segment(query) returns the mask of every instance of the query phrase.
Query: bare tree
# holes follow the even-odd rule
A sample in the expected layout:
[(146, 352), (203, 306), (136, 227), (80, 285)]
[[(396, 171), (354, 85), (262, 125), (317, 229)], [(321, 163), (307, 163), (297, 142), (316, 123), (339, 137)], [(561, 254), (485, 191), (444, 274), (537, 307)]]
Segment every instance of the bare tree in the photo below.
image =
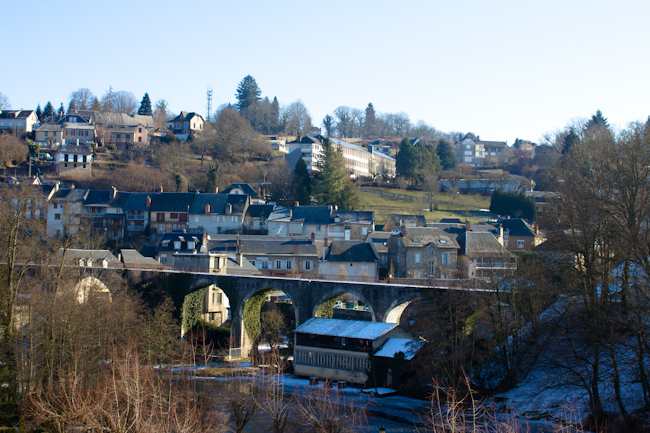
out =
[(4, 110), (12, 108), (11, 107), (11, 105), (7, 96), (0, 92), (0, 110)]
[(116, 91), (113, 96), (113, 111), (120, 113), (133, 114), (138, 109), (139, 105), (138, 100), (132, 92), (128, 91)]
[[(312, 124), (310, 113), (304, 104), (301, 100), (297, 100), (281, 110), (280, 118), (286, 120), (287, 124), (286, 125), (285, 133), (296, 135), (307, 133)], [(283, 117), (283, 112), (285, 113)]]
[(3, 168), (19, 165), (23, 163), (27, 159), (29, 152), (28, 146), (23, 141), (12, 135), (0, 133), (0, 162)]
[(89, 110), (92, 108), (95, 96), (88, 88), (79, 88), (71, 93), (70, 98), (70, 103), (78, 110)]

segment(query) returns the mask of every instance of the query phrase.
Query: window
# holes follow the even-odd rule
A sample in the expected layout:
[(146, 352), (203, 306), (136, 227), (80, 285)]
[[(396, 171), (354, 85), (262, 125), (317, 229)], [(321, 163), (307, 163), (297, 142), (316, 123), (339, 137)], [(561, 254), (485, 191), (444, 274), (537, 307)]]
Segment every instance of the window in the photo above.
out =
[(292, 261), (288, 260), (287, 261), (286, 268), (289, 270), (293, 269), (292, 268)]
[(54, 215), (54, 219), (57, 220), (61, 220), (61, 214), (58, 213)]
[(189, 127), (188, 126), (188, 122), (185, 122), (184, 125), (185, 128)]
[(415, 264), (420, 263), (421, 259), (420, 257), (420, 253), (416, 253), (415, 256)]
[(171, 213), (170, 215), (170, 219), (178, 219), (178, 213)]
[[(199, 223), (199, 219), (200, 220), (199, 216), (195, 216), (195, 223)], [(213, 222), (214, 220), (214, 215), (213, 217)]]
[(472, 151), (465, 151), (465, 153), (463, 153), (467, 156), (471, 156), (472, 155)]
[(316, 231), (319, 232), (321, 231), (321, 225), (317, 225), (316, 227)]
[(362, 263), (362, 268), (365, 269), (367, 269), (368, 268), (368, 264), (365, 262)]
[(517, 248), (519, 249), (523, 249), (525, 246), (525, 241), (523, 240), (517, 240)]
[(261, 269), (268, 269), (268, 261), (262, 261), (261, 264)]
[(442, 263), (445, 264), (449, 264), (449, 257), (448, 253), (444, 253), (442, 259)]
[(306, 270), (310, 270), (311, 268), (312, 262), (310, 261), (305, 261), (304, 264), (304, 269)]
[(58, 208), (58, 204), (56, 203), (54, 203), (53, 206), (54, 209), (57, 209)]
[(166, 263), (167, 259), (167, 258), (166, 254), (161, 254), (160, 257), (160, 262), (162, 263)]
[(232, 216), (231, 218), (231, 222), (237, 222), (237, 218), (239, 217), (236, 216)]
[(277, 223), (275, 222), (272, 223), (272, 228), (275, 229), (277, 228)]
[(429, 250), (429, 254), (432, 255), (434, 255), (434, 251), (433, 250)]
[(281, 260), (277, 260), (276, 263), (276, 269), (281, 269), (282, 262)]
[(142, 128), (138, 128), (138, 132), (141, 133), (142, 133)]
[(433, 262), (429, 262), (429, 276), (430, 278), (435, 276), (435, 263)]
[(366, 227), (362, 227), (362, 235), (367, 235), (368, 231), (368, 228)]

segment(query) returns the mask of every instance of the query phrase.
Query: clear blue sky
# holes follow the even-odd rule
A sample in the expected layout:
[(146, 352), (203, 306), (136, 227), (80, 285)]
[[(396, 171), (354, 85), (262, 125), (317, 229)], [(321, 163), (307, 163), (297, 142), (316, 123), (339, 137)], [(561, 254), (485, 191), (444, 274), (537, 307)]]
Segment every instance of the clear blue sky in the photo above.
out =
[(650, 1), (551, 0), (543, 1), (378, 1), (137, 1), (79, 1), (3, 0), (0, 5), (3, 41), (1, 47), (0, 92), (8, 96), (13, 108), (35, 108), (38, 103), (68, 104), (70, 92), (84, 86), (100, 97), (109, 88), (132, 91), (139, 101), (147, 91), (153, 101), (166, 98), (172, 111), (206, 111), (206, 87), (214, 88), (213, 107), (233, 101), (238, 82), (249, 73), (258, 81), (264, 96), (277, 96), (282, 105), (302, 98), (315, 124), (320, 125), (323, 117), (341, 105), (364, 109), (371, 101), (378, 112), (406, 112), (414, 124), (420, 119), (442, 131), (474, 132), (486, 140), (504, 140), (511, 144), (516, 137), (536, 141), (546, 132), (560, 129), (573, 119), (592, 115), (599, 108), (614, 126), (623, 127), (629, 122), (648, 119), (650, 95), (650, 58), (648, 54)]

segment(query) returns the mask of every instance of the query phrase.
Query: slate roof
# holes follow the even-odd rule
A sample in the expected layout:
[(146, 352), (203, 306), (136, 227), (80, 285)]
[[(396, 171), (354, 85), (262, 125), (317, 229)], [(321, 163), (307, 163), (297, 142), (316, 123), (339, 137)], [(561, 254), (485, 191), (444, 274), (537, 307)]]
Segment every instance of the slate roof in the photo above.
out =
[(245, 193), (243, 194), (249, 195), (253, 198), (261, 198), (257, 192), (250, 184), (244, 183), (235, 183), (230, 185), (221, 192), (227, 194), (232, 194), (231, 191), (236, 188), (240, 189)]
[(194, 116), (199, 117), (203, 120), (202, 116), (194, 112), (189, 112), (181, 111), (181, 113), (173, 119), (170, 120), (165, 123), (168, 123), (186, 121), (190, 121)]
[(147, 197), (151, 198), (155, 194), (151, 193), (129, 192), (118, 192), (115, 201), (113, 205), (121, 207), (125, 211), (147, 211), (151, 208), (146, 206)]
[(392, 323), (361, 321), (351, 320), (320, 318), (314, 317), (305, 322), (294, 330), (295, 333), (312, 334), (316, 335), (340, 337), (374, 340), (400, 325)]
[(153, 258), (144, 256), (134, 249), (121, 249), (122, 260), (126, 268), (139, 269), (165, 269), (170, 267), (163, 265), (157, 261)]
[(422, 215), (411, 215), (393, 214), (389, 214), (385, 223), (384, 228), (385, 231), (392, 230), (399, 230), (400, 226), (411, 227), (426, 227), (426, 218)]
[(195, 193), (166, 193), (155, 193), (151, 194), (152, 203), (150, 210), (157, 212), (188, 212), (193, 202)]
[[(110, 266), (114, 266), (121, 265), (121, 263), (114, 254), (108, 250), (82, 249), (74, 249), (70, 248), (65, 251), (65, 260), (78, 260), (82, 258), (86, 259), (91, 258), (95, 261), (104, 259), (108, 260)], [(60, 256), (63, 252), (63, 249), (61, 248), (58, 253)]]
[(71, 188), (61, 188), (53, 197), (54, 200), (59, 199), (64, 199), (67, 201), (83, 201), (86, 197), (90, 190), (89, 189)]
[(82, 115), (90, 114), (90, 118), (93, 123), (100, 125), (114, 127), (112, 126), (136, 125), (141, 124), (147, 128), (154, 127), (153, 116), (143, 115), (130, 115), (122, 113), (104, 112), (88, 110), (86, 111), (80, 110), (78, 113)]
[(275, 207), (274, 205), (264, 204), (250, 204), (246, 212), (246, 217), (252, 218), (267, 219)]
[(306, 224), (315, 224), (328, 225), (332, 221), (331, 216), (332, 210), (332, 206), (298, 206), (292, 208), (291, 222), (298, 222)]
[(77, 154), (92, 155), (94, 150), (89, 146), (69, 144), (54, 153), (57, 154)]
[(319, 144), (322, 143), (322, 139), (320, 137), (314, 136), (303, 136), (299, 139), (295, 140), (288, 143), (286, 144), (293, 144), (297, 143), (310, 144), (315, 143)]
[(409, 228), (406, 228), (405, 233), (400, 232), (405, 247), (420, 248), (430, 248), (432, 247), (444, 249), (457, 249), (460, 247), (454, 236), (442, 230), (434, 228), (426, 227)]
[(292, 170), (295, 170), (296, 165), (298, 162), (302, 157), (302, 152), (300, 148), (296, 148), (298, 149), (295, 149), (291, 152), (285, 155), (284, 154), (284, 158), (287, 163)]
[[(171, 233), (165, 233), (161, 239), (156, 249), (156, 252), (175, 251), (187, 253), (197, 252), (201, 252), (202, 243), (203, 237), (203, 233), (191, 233), (173, 232)], [(178, 241), (182, 242), (179, 249), (174, 248), (174, 242)], [(188, 242), (194, 242), (194, 248), (188, 250)]]
[(366, 242), (371, 241), (375, 247), (378, 254), (382, 254), (388, 253), (388, 241), (393, 232), (376, 231), (372, 231), (374, 232), (369, 233), (366, 238)]
[(25, 119), (29, 117), (34, 111), (35, 110), (3, 110), (5, 111), (0, 111), (0, 118), (11, 119)]
[(530, 224), (524, 220), (520, 218), (511, 218), (507, 219), (503, 219), (498, 222), (497, 227), (502, 227), (504, 231), (508, 230), (511, 237), (512, 236), (516, 236), (533, 237), (537, 235), (534, 227)]
[(337, 240), (332, 242), (327, 254), (326, 261), (333, 262), (376, 262), (378, 258), (372, 244), (357, 240), (353, 241), (345, 241)]
[(288, 255), (292, 254), (317, 256), (317, 247), (311, 240), (286, 237), (248, 236), (227, 236), (211, 236), (208, 242), (208, 250), (212, 252), (236, 252), (237, 248), (237, 241), (239, 240), (241, 244), (241, 252), (245, 254), (276, 255)]
[[(189, 211), (192, 215), (206, 215), (206, 204), (210, 204), (210, 208), (208, 214), (225, 214), (226, 203), (228, 202), (228, 194), (204, 193), (195, 194), (192, 204)], [(233, 208), (233, 213), (237, 214)]]
[(512, 256), (497, 240), (491, 232), (481, 232), (467, 231), (458, 237), (458, 243), (460, 246), (460, 254), (463, 254), (470, 258), (477, 258), (484, 257), (488, 258), (493, 257), (500, 258)]
[(90, 190), (84, 202), (84, 206), (109, 206), (111, 199), (111, 191), (101, 190)]

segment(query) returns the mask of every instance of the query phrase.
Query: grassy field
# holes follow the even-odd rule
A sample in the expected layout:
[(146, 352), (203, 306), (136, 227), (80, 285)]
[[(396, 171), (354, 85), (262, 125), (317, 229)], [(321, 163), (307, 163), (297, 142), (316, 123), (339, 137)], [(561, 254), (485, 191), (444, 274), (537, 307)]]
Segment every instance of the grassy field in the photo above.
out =
[[(428, 222), (434, 222), (444, 218), (457, 218), (463, 221), (469, 221), (474, 223), (485, 222), (487, 215), (477, 210), (489, 208), (489, 198), (475, 195), (453, 194), (436, 194), (437, 210), (429, 213), (428, 205), (426, 201), (380, 195), (362, 191), (358, 191), (360, 202), (359, 210), (375, 210), (375, 224), (384, 224), (388, 214), (423, 214)], [(413, 191), (385, 188), (369, 188), (365, 187), (362, 189), (376, 190), (415, 197), (423, 197), (424, 193), (420, 191)]]

